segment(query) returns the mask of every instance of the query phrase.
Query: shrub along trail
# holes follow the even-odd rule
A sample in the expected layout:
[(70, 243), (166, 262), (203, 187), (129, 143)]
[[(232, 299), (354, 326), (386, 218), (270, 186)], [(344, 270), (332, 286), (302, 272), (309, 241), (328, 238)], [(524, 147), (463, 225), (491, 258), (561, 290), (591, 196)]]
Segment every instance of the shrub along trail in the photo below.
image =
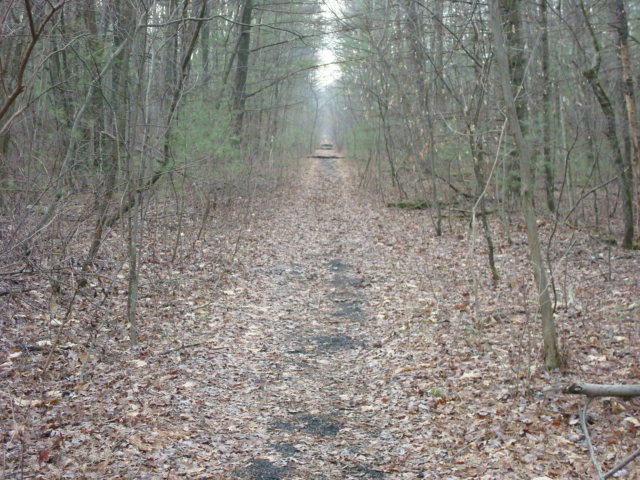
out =
[[(483, 256), (470, 251), (466, 221), (450, 221), (444, 238), (434, 238), (428, 212), (393, 209), (382, 206), (359, 190), (347, 159), (307, 159), (297, 180), (273, 200), (257, 201), (237, 218), (250, 218), (234, 231), (212, 236), (200, 259), (190, 267), (165, 272), (178, 286), (163, 297), (153, 297), (141, 303), (143, 340), (134, 353), (121, 346), (104, 347), (115, 335), (101, 335), (89, 359), (81, 354), (54, 361), (52, 366), (68, 372), (43, 386), (24, 381), (10, 388), (14, 423), (4, 429), (7, 477), (20, 478), (20, 467), (36, 477), (96, 478), (329, 479), (462, 479), (585, 478), (591, 468), (576, 420), (578, 400), (550, 388), (577, 379), (625, 382), (638, 374), (637, 305), (631, 300), (637, 292), (638, 257), (614, 259), (615, 279), (607, 284), (597, 275), (599, 246), (585, 242), (566, 265), (567, 276), (580, 280), (558, 317), (561, 336), (573, 349), (565, 375), (541, 372), (537, 322), (521, 231), (514, 232), (514, 246), (498, 238), (498, 266), (504, 278), (496, 288), (485, 284), (489, 275)], [(638, 403), (615, 403), (593, 409), (598, 419), (592, 430), (600, 458), (612, 464), (637, 445)], [(223, 281), (217, 281), (216, 264), (208, 249), (237, 235), (240, 240)], [(614, 310), (617, 318), (603, 325), (603, 315)], [(633, 465), (626, 470), (631, 479), (639, 470)], [(475, 293), (474, 275), (482, 285)]]

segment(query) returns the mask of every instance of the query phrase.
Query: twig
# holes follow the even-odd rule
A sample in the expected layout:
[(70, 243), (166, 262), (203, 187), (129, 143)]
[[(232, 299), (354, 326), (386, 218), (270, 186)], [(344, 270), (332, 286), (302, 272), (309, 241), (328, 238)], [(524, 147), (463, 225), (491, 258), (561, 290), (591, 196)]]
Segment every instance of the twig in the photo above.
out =
[(47, 372), (52, 361), (53, 355), (55, 351), (60, 344), (62, 337), (64, 327), (65, 327), (70, 319), (74, 304), (78, 296), (80, 288), (81, 287), (77, 286), (69, 303), (65, 316), (63, 320), (60, 324), (58, 328), (54, 342), (52, 344), (51, 349), (46, 359), (44, 364), (40, 375), (40, 379), (43, 379)]
[(215, 15), (208, 17), (185, 17), (173, 20), (163, 23), (153, 23), (140, 25), (141, 28), (161, 28), (169, 26), (173, 24), (179, 23), (194, 22), (198, 23), (207, 22), (216, 19), (220, 19), (231, 24), (240, 26), (253, 27), (251, 28), (260, 27), (267, 28), (292, 34), (300, 40), (304, 40), (305, 36), (293, 30), (269, 24), (255, 23), (243, 23), (229, 18), (222, 15)]
[(592, 444), (586, 420), (586, 413), (587, 409), (593, 398), (594, 397), (588, 397), (583, 407), (580, 411), (580, 422), (585, 438), (588, 448), (590, 457), (596, 469), (599, 479), (603, 480), (604, 478), (602, 470), (596, 457), (595, 451)]
[[(565, 215), (564, 222), (567, 222), (569, 218), (580, 204), (583, 200), (593, 193), (600, 189), (619, 179), (619, 175), (611, 178), (604, 182), (592, 188), (583, 194), (581, 196), (575, 203), (575, 204), (567, 214)], [(556, 222), (557, 224), (557, 219)]]
[(0, 291), (0, 297), (2, 296), (6, 296), (15, 294), (20, 293), (25, 293), (38, 290), (42, 290), (42, 288), (26, 287), (18, 289), (12, 290), (11, 289), (7, 290)]
[(615, 467), (610, 470), (605, 474), (603, 478), (606, 479), (612, 476), (623, 468), (640, 455), (640, 447), (637, 450), (627, 457), (620, 463)]
[(212, 301), (201, 305), (193, 307), (193, 310), (200, 310), (206, 308), (210, 306), (215, 303)]
[[(23, 52), (15, 79), (15, 87), (0, 106), (0, 119), (4, 117), (20, 95), (26, 88), (23, 82), (25, 73), (32, 54), (46, 26), (57, 12), (64, 6), (65, 0), (56, 5), (51, 6), (51, 10), (42, 21), (39, 27), (36, 28), (33, 21), (31, 5), (29, 1), (25, 0), (25, 12), (28, 19), (31, 36), (31, 40)], [(8, 127), (6, 123), (0, 130), (0, 134), (4, 133)]]
[(577, 383), (563, 389), (563, 393), (576, 394), (584, 394), (587, 398), (585, 404), (580, 411), (580, 424), (586, 440), (591, 460), (596, 468), (599, 480), (601, 480), (609, 478), (640, 456), (640, 447), (605, 474), (602, 471), (595, 454), (589, 433), (586, 420), (586, 412), (589, 405), (593, 398), (607, 396), (614, 396), (624, 398), (630, 398), (640, 396), (640, 385), (604, 385), (581, 383)]
[[(179, 347), (156, 353), (155, 355), (164, 355), (172, 353), (186, 349), (195, 347), (200, 346), (213, 341), (217, 339), (210, 339), (204, 341), (190, 344), (182, 345)], [(210, 350), (222, 350), (228, 347), (219, 346), (221, 347), (214, 347)]]

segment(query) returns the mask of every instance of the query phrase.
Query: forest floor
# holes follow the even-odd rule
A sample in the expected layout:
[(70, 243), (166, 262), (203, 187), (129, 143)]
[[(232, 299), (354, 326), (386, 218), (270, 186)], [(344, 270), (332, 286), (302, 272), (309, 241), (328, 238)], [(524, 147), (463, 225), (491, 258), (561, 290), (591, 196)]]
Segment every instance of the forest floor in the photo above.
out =
[[(68, 291), (55, 296), (40, 290), (5, 296), (0, 349), (2, 453), (1, 478), (186, 478), (267, 480), (320, 479), (548, 479), (595, 478), (577, 416), (583, 398), (562, 394), (560, 389), (576, 380), (605, 383), (637, 383), (640, 375), (640, 260), (638, 252), (622, 251), (585, 234), (562, 230), (555, 235), (551, 257), (556, 270), (557, 318), (565, 365), (561, 371), (548, 373), (542, 368), (539, 332), (523, 229), (514, 226), (509, 244), (504, 234), (495, 234), (500, 282), (491, 285), (481, 233), (471, 250), (468, 219), (447, 219), (444, 237), (435, 238), (429, 211), (388, 208), (357, 187), (358, 177), (347, 159), (307, 159), (292, 183), (267, 199), (256, 199), (225, 211), (226, 220), (171, 264), (173, 241), (161, 233), (145, 236), (140, 307), (140, 344), (130, 348), (125, 325), (117, 321), (125, 310), (126, 268), (112, 270), (117, 282), (108, 304), (81, 293), (67, 319)], [(590, 406), (593, 439), (599, 459), (609, 468), (640, 445), (640, 402), (609, 399)], [(619, 478), (639, 478), (640, 462), (631, 463)], [(44, 375), (40, 372), (50, 354), (52, 363)], [(551, 226), (542, 226), (543, 238), (550, 236)]]

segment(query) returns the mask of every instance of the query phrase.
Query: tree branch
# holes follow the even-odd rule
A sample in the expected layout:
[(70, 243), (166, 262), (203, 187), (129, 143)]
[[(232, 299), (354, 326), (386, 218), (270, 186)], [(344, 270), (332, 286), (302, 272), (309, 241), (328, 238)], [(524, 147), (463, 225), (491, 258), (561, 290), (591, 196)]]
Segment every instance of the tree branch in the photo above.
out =
[(589, 432), (586, 417), (586, 412), (591, 401), (592, 401), (592, 397), (588, 397), (583, 407), (580, 411), (580, 424), (584, 434), (588, 449), (590, 457), (596, 469), (599, 480), (604, 479), (602, 470), (596, 456), (592, 443)]
[(608, 384), (575, 383), (564, 389), (564, 393), (573, 394), (581, 394), (591, 398), (594, 397), (613, 397), (630, 398), (640, 396), (640, 384), (621, 385), (619, 384)]
[(23, 81), (25, 72), (32, 53), (45, 27), (56, 13), (59, 10), (64, 6), (65, 0), (52, 7), (51, 11), (44, 19), (37, 30), (34, 25), (29, 0), (25, 0), (25, 8), (27, 13), (31, 35), (31, 39), (24, 52), (20, 63), (16, 77), (16, 85), (12, 92), (5, 100), (0, 109), (0, 119), (5, 116), (10, 108), (19, 96), (26, 88)]
[(295, 35), (298, 39), (303, 40), (307, 37), (306, 36), (289, 29), (268, 24), (246, 24), (229, 18), (223, 15), (215, 15), (208, 17), (186, 17), (169, 21), (164, 23), (146, 24), (140, 25), (141, 28), (161, 28), (178, 23), (189, 22), (205, 22), (217, 19), (221, 19), (228, 23), (241, 26), (247, 26), (252, 28), (257, 27), (269, 28), (274, 30), (283, 31)]
[(605, 479), (609, 478), (622, 469), (632, 461), (640, 455), (640, 448), (639, 448), (627, 457), (621, 462), (616, 466), (610, 470), (605, 474), (603, 478)]

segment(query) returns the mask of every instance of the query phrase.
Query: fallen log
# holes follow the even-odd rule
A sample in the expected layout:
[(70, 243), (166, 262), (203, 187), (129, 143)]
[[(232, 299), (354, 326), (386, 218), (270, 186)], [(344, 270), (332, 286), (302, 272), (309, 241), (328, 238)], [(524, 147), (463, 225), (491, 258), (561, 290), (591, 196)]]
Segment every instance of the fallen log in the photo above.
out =
[(640, 384), (623, 385), (617, 384), (613, 384), (609, 385), (605, 384), (575, 383), (565, 388), (564, 393), (573, 394), (581, 394), (591, 398), (596, 397), (613, 397), (630, 398), (640, 396)]
[(604, 473), (596, 456), (596, 453), (592, 443), (586, 419), (587, 415), (587, 410), (593, 398), (600, 397), (612, 397), (631, 398), (640, 396), (640, 385), (636, 384), (625, 385), (617, 384), (604, 384), (574, 383), (563, 390), (564, 393), (586, 395), (585, 405), (580, 410), (580, 424), (583, 431), (591, 460), (596, 470), (598, 479), (603, 480), (610, 478), (640, 456), (640, 448), (637, 449), (608, 471)]

